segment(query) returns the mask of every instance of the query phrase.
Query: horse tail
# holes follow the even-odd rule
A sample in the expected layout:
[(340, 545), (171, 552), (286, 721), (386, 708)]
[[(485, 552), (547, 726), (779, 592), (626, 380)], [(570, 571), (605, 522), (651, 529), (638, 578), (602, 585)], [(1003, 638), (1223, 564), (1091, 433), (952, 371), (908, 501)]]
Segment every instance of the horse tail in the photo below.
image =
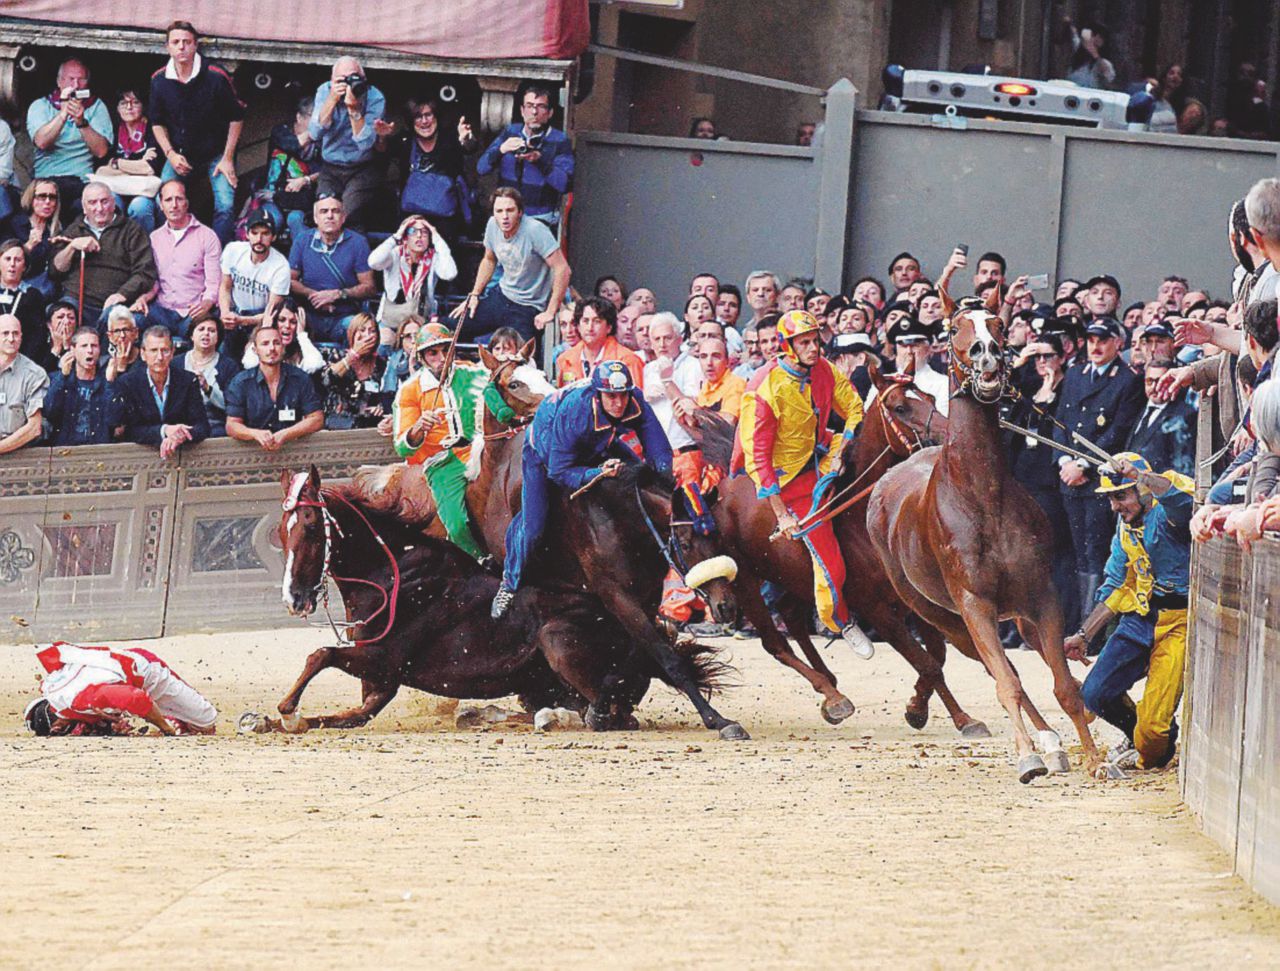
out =
[(741, 682), (737, 670), (720, 657), (720, 648), (693, 641), (678, 644), (675, 650), (682, 660), (687, 662), (695, 684), (702, 695), (709, 700), (712, 695), (723, 692), (727, 688), (738, 686)]

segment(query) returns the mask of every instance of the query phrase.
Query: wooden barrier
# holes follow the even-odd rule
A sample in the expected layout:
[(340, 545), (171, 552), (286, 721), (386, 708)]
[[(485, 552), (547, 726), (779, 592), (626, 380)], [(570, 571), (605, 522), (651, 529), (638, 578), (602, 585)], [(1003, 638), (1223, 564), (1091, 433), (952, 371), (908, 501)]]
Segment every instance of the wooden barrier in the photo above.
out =
[(51, 449), (27, 449), (0, 460), (0, 617), (10, 642), (154, 637), (175, 633), (262, 628), (293, 623), (280, 604), (281, 557), (267, 539), (280, 518), (281, 470), (304, 470), (314, 462), (327, 482), (347, 479), (358, 465), (397, 462), (389, 441), (370, 430), (322, 432), (273, 453), (229, 439), (208, 440), (165, 463), (155, 450), (129, 444)]
[(1280, 605), (1273, 593), (1280, 589), (1280, 542), (1265, 539), (1244, 555), (1231, 540), (1218, 539), (1197, 545), (1193, 562), (1192, 623), (1188, 657), (1181, 767), (1184, 800), (1200, 822), (1202, 829), (1233, 856), (1237, 873), (1271, 901), (1280, 904)]

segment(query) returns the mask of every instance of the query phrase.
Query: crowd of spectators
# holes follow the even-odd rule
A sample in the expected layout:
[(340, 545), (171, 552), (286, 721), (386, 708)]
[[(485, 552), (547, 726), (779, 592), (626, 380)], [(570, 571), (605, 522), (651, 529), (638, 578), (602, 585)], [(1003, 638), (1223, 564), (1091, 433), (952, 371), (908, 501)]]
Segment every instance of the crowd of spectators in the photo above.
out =
[[(34, 149), (33, 176), (23, 190), (0, 185), (0, 309), (6, 350), (16, 321), (14, 354), (4, 351), (5, 452), (38, 441), (68, 446), (133, 440), (172, 455), (185, 444), (225, 435), (271, 448), (321, 428), (381, 427), (386, 432), (397, 387), (417, 365), (411, 351), (418, 328), (456, 306), (468, 340), (489, 340), (506, 327), (525, 340), (547, 326), (568, 289), (569, 268), (556, 240), (563, 195), (571, 189), (575, 159), (567, 136), (552, 126), (553, 92), (534, 82), (517, 93), (520, 117), (483, 145), (464, 116), (444, 127), (435, 99), (411, 100), (400, 114), (352, 57), (339, 57), (326, 80), (271, 132), (266, 170), (253, 186), (242, 186), (235, 160), (246, 112), (228, 72), (202, 55), (198, 30), (188, 22), (175, 22), (164, 32), (169, 59), (152, 74), (149, 87), (132, 85), (100, 97), (85, 64), (73, 56), (58, 66), (54, 90), (28, 105), (25, 124)], [(476, 175), (497, 184), (492, 217), (479, 243), (474, 211)], [(459, 246), (479, 251), (480, 276), (469, 294), (459, 277)], [(0, 167), (13, 171), (14, 138), (0, 139)]]

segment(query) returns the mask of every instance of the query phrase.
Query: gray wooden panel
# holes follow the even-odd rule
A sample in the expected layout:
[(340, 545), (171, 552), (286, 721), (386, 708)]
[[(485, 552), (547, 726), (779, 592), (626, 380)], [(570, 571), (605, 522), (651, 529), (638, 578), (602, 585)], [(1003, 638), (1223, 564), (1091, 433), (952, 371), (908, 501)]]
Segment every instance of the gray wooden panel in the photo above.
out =
[(1215, 150), (1216, 143), (1197, 138), (1184, 143), (1068, 139), (1059, 265), (1064, 274), (1081, 280), (1103, 271), (1115, 273), (1124, 288), (1121, 305), (1154, 298), (1161, 278), (1171, 273), (1180, 274), (1217, 297), (1229, 298), (1232, 262), (1226, 241), (1226, 224), (1231, 205), (1246, 194), (1256, 180), (1278, 174), (1274, 150), (1263, 154)]
[(1236, 868), (1241, 877), (1272, 902), (1280, 905), (1280, 689), (1280, 599), (1274, 595), (1280, 587), (1280, 544), (1267, 540), (1254, 547), (1252, 559), (1252, 589), (1249, 632), (1247, 681), (1244, 714)]
[(1199, 589), (1195, 611), (1195, 627), (1191, 634), (1189, 663), (1193, 670), (1183, 734), (1183, 756), (1186, 760), (1184, 798), (1201, 823), (1204, 832), (1230, 852), (1234, 852), (1238, 817), (1248, 640), (1249, 581), (1243, 566), (1241, 552), (1234, 542), (1221, 538), (1200, 545), (1197, 556)]
[(47, 551), (42, 530), (48, 504), (48, 488), (51, 455), (49, 449), (27, 449), (5, 456), (0, 464), (0, 603), (0, 630), (7, 642), (28, 642), (34, 637), (31, 626), (35, 619), (41, 578)]
[(177, 461), (162, 462), (156, 449), (131, 444), (52, 449), (47, 510), (42, 527), (45, 550), (41, 571), (40, 598), (32, 631), (38, 639), (111, 637), (157, 637), (162, 633), (177, 480)]
[(577, 141), (575, 200), (569, 235), (575, 287), (588, 294), (599, 276), (616, 273), (630, 289), (643, 285), (655, 291), (660, 309), (681, 313), (693, 273), (706, 270), (740, 287), (752, 270), (768, 268), (784, 278), (814, 274), (817, 174), (810, 150), (741, 144), (698, 146), (692, 140), (582, 134)]
[(179, 479), (176, 538), (169, 578), (168, 608), (164, 628), (166, 634), (222, 630), (255, 629), (299, 623), (287, 615), (281, 602), (282, 559), (268, 538), (281, 519), (281, 473), (305, 471), (314, 462), (326, 483), (347, 480), (359, 465), (398, 462), (389, 440), (370, 430), (321, 433), (272, 453), (228, 439), (207, 442), (184, 454)]
[[(1007, 130), (975, 132), (917, 124), (882, 124), (860, 115), (854, 157), (854, 189), (847, 250), (847, 279), (850, 284), (868, 273), (887, 283), (889, 262), (904, 249), (918, 257), (928, 278), (937, 278), (955, 244), (968, 243), (971, 269), (982, 252), (995, 249), (1010, 259), (1010, 273), (1054, 272), (1055, 242), (1051, 226), (1057, 215), (1058, 193), (1051, 136)], [(971, 294), (971, 272), (959, 275), (951, 286), (955, 296)]]

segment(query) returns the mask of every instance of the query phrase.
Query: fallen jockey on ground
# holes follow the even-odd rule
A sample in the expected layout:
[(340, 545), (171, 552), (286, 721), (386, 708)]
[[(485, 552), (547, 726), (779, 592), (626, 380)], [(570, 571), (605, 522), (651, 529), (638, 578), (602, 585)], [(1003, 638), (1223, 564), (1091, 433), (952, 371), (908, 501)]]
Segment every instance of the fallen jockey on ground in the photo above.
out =
[(218, 713), (212, 704), (180, 678), (161, 658), (143, 648), (115, 649), (97, 646), (85, 647), (58, 641), (36, 654), (47, 673), (41, 683), (41, 697), (30, 703), (23, 714), (26, 726), (37, 735), (72, 734), (87, 730), (121, 735), (129, 731), (126, 718), (130, 715), (142, 718), (167, 735), (182, 734), (213, 734)]

